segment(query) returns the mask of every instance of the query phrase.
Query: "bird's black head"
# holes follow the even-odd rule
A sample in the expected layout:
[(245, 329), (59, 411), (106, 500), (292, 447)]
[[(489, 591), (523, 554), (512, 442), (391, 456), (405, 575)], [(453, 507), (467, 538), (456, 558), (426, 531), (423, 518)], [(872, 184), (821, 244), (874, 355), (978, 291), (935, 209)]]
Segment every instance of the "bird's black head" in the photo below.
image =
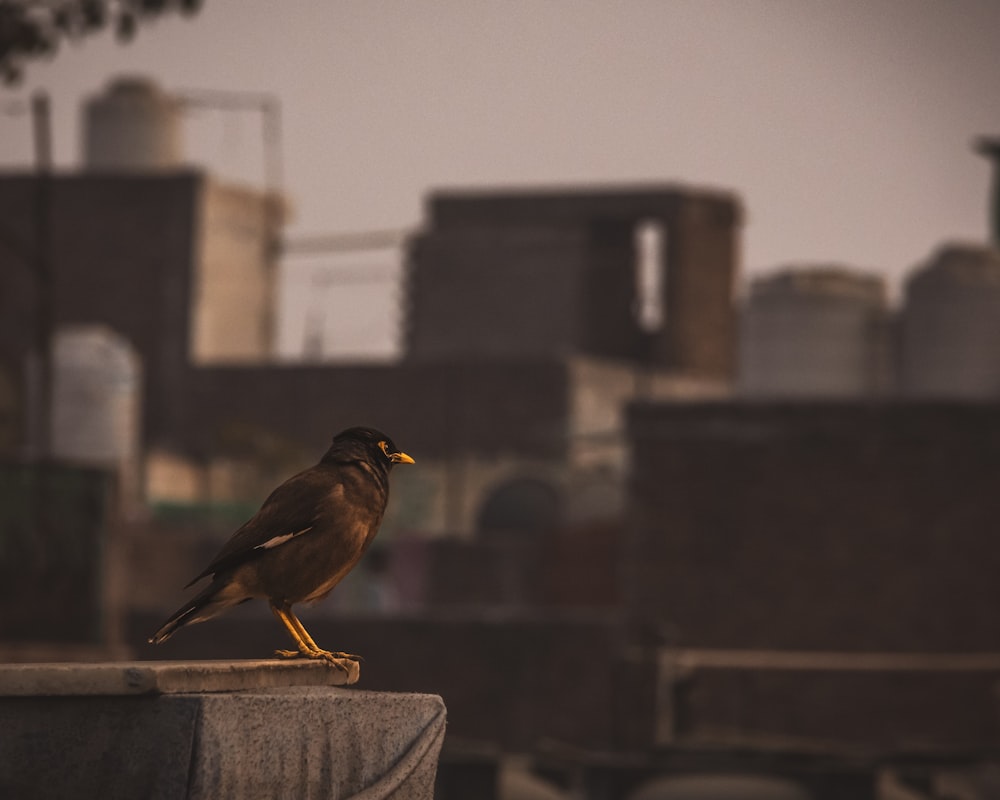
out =
[(375, 429), (366, 427), (353, 427), (343, 431), (335, 436), (331, 447), (326, 457), (353, 456), (363, 456), (375, 463), (383, 463), (388, 469), (398, 463), (413, 464), (414, 459), (397, 448), (387, 435)]

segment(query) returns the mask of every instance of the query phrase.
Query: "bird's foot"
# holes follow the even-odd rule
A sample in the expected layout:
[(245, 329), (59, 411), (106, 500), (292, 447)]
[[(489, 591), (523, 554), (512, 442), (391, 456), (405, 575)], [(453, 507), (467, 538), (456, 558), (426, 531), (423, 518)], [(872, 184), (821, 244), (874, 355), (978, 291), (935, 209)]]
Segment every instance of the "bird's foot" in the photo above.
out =
[(297, 658), (330, 659), (349, 660), (360, 662), (364, 660), (362, 656), (338, 651), (327, 651), (317, 648), (314, 650), (289, 650), (279, 649), (274, 651), (274, 655), (285, 658)]
[(274, 655), (285, 658), (307, 658), (317, 660), (323, 660), (349, 674), (351, 670), (341, 662), (346, 661), (350, 661), (359, 662), (363, 659), (360, 656), (341, 652), (332, 652), (317, 648), (315, 649), (289, 650), (276, 650)]

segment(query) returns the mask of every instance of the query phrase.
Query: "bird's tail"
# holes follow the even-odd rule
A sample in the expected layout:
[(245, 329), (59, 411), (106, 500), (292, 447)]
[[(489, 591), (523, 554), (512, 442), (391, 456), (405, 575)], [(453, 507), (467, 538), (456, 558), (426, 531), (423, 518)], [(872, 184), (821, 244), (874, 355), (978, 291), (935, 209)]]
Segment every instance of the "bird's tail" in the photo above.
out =
[(213, 617), (230, 607), (251, 598), (243, 596), (234, 596), (230, 590), (232, 585), (225, 581), (214, 580), (211, 584), (171, 615), (166, 621), (149, 639), (150, 643), (159, 644), (166, 640), (178, 629), (186, 625), (204, 621)]

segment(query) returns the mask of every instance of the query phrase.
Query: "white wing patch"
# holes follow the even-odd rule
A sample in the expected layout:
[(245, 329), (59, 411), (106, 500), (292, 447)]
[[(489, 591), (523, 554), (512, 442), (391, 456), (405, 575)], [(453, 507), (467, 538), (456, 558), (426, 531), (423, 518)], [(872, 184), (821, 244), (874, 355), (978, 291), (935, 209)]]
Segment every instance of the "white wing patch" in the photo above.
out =
[(274, 548), (294, 538), (312, 530), (312, 526), (306, 528), (296, 532), (276, 536), (261, 544), (254, 547), (253, 549), (259, 549), (266, 550)]

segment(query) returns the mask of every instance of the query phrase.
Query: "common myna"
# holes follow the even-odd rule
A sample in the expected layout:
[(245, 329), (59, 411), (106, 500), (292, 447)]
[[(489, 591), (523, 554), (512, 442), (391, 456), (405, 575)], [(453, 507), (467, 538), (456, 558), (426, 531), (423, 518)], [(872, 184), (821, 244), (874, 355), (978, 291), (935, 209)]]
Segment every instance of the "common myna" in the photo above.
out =
[(283, 623), (297, 646), (297, 651), (276, 650), (278, 656), (323, 659), (335, 665), (338, 659), (358, 657), (320, 649), (291, 610), (292, 604), (316, 601), (326, 596), (358, 562), (377, 533), (387, 504), (389, 471), (396, 463), (415, 463), (411, 457), (399, 450), (388, 436), (371, 428), (353, 427), (338, 434), (318, 464), (290, 478), (271, 493), (257, 513), (234, 533), (216, 557), (188, 586), (209, 575), (213, 582), (173, 614), (148, 641), (161, 644), (182, 626), (210, 619), (228, 608), (253, 598), (266, 598), (275, 616)]

